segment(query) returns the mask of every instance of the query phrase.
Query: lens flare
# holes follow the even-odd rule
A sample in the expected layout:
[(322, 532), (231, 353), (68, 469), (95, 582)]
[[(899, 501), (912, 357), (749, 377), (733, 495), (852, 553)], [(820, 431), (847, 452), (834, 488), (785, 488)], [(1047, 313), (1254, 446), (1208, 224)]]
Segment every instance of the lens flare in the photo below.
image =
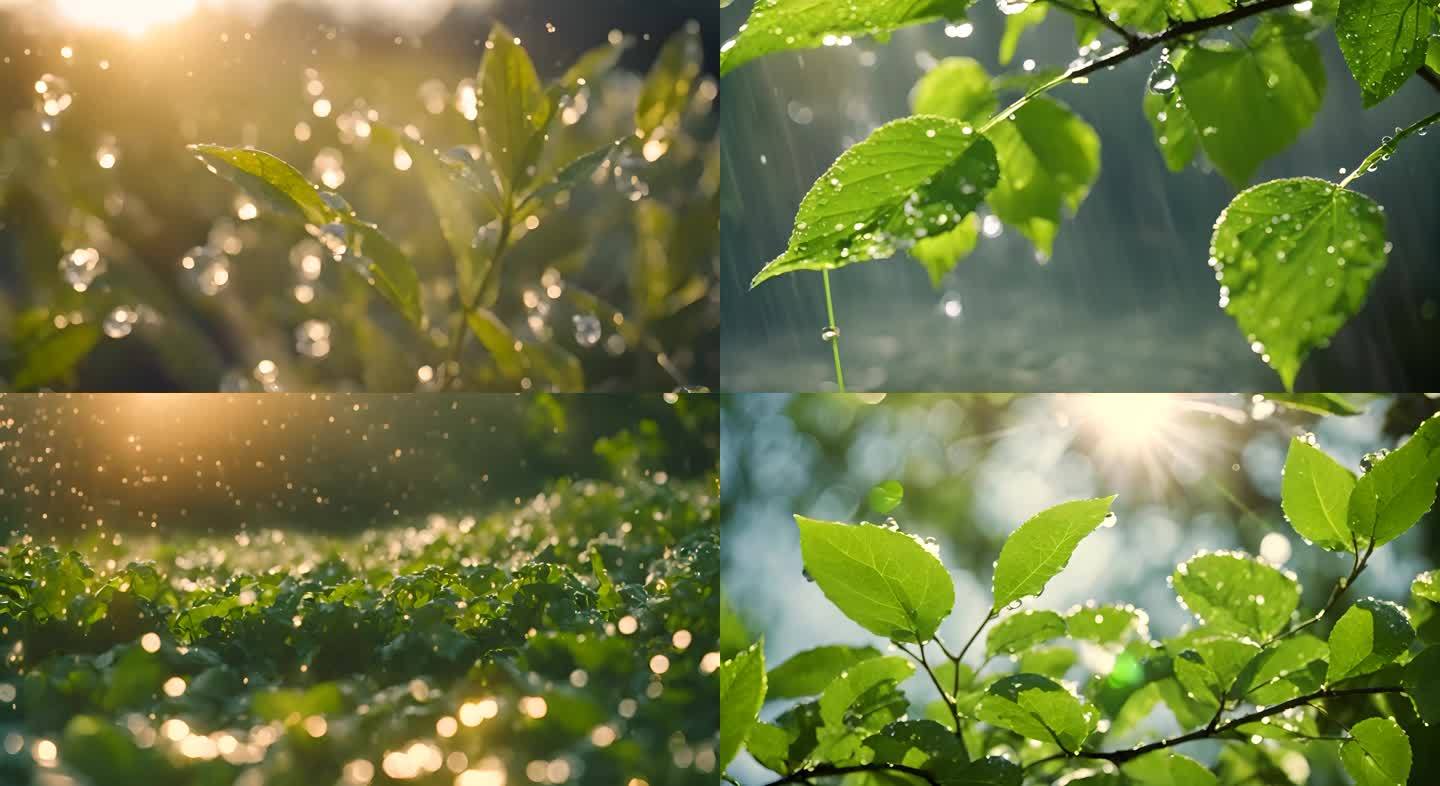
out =
[(188, 16), (196, 10), (198, 0), (134, 0), (130, 2), (119, 3), (112, 0), (57, 0), (55, 8), (62, 17), (79, 25), (105, 28), (137, 36), (154, 26), (178, 21)]

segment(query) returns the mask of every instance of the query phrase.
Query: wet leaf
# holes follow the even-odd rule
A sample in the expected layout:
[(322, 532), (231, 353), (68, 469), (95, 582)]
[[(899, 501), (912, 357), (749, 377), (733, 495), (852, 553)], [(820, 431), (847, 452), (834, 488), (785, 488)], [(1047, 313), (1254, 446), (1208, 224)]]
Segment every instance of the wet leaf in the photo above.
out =
[(874, 634), (902, 641), (925, 641), (933, 636), (941, 621), (950, 614), (954, 603), (954, 587), (949, 574), (937, 556), (906, 533), (870, 524), (854, 526), (796, 516), (805, 570), (831, 602), (849, 618)]
[(888, 513), (902, 502), (904, 495), (904, 486), (897, 481), (891, 480), (878, 484), (872, 488), (868, 496), (868, 501), (871, 508), (877, 512), (883, 514)]
[(1390, 663), (1406, 651), (1414, 639), (1415, 633), (1404, 609), (1390, 602), (1367, 598), (1356, 603), (1336, 622), (1329, 639), (1330, 658), (1327, 681), (1331, 683), (1372, 672)]
[(1063, 213), (1073, 214), (1079, 208), (1100, 173), (1100, 138), (1092, 127), (1060, 102), (1046, 97), (1037, 97), (1028, 102), (1007, 119), (990, 130), (988, 136), (994, 144), (1001, 174), (998, 183), (988, 197), (989, 205), (1004, 223), (1016, 228), (1045, 258), (1051, 255)]
[(1048, 611), (1027, 610), (1002, 620), (989, 630), (986, 642), (987, 657), (1017, 653), (1049, 640), (1066, 635), (1065, 620), (1058, 614)]
[(1040, 594), (1048, 581), (1065, 568), (1078, 544), (1105, 521), (1115, 496), (1063, 503), (1036, 514), (1009, 536), (1001, 550), (993, 580), (993, 611), (997, 613), (1011, 603), (1028, 596)]
[(523, 188), (528, 179), (527, 171), (538, 158), (542, 145), (541, 135), (548, 126), (554, 109), (542, 87), (530, 56), (508, 28), (497, 22), (491, 30), (477, 80), (478, 111), (477, 122), (480, 132), (485, 161), (502, 179), (512, 193)]
[(813, 186), (802, 201), (786, 252), (766, 265), (751, 281), (752, 287), (772, 277), (800, 270), (831, 270), (860, 262), (888, 258), (926, 237), (947, 232), (976, 208), (1000, 176), (992, 143), (974, 134), (968, 124), (933, 116), (915, 116), (883, 125), (865, 140), (846, 151)]
[(722, 773), (742, 746), (756, 721), (765, 696), (766, 682), (763, 648), (763, 642), (757, 642), (734, 658), (721, 664), (719, 702), (720, 710), (720, 739), (718, 768)]
[(1357, 786), (1403, 786), (1408, 782), (1412, 764), (1412, 753), (1409, 738), (1397, 723), (1389, 718), (1369, 718), (1356, 723), (1350, 730), (1351, 740), (1341, 744), (1340, 757), (1347, 773), (1356, 780)]
[(1221, 288), (1220, 304), (1234, 319), (1254, 349), (1279, 375), (1289, 390), (1307, 354), (1324, 346), (1363, 305), (1373, 279), (1386, 264), (1385, 220), (1380, 206), (1368, 197), (1313, 177), (1266, 182), (1239, 194), (1218, 218), (1209, 249)]
[(1432, 29), (1435, 3), (1418, 0), (1340, 0), (1334, 31), (1349, 69), (1361, 87), (1365, 106), (1373, 106), (1391, 95), (1405, 83), (1424, 62)]
[(841, 4), (820, 0), (775, 0), (755, 4), (745, 25), (736, 37), (721, 47), (721, 76), (756, 58), (778, 52), (802, 50), (837, 44), (842, 37), (881, 36), (899, 28), (930, 22), (942, 18), (961, 19), (973, 0), (854, 0)]
[(1287, 624), (1298, 605), (1300, 589), (1296, 580), (1279, 570), (1248, 555), (1230, 551), (1199, 555), (1178, 566), (1170, 580), (1181, 604), (1205, 624), (1215, 629), (1244, 634), (1262, 640), (1278, 632)]
[(770, 670), (768, 677), (767, 699), (795, 698), (820, 694), (840, 674), (857, 663), (879, 656), (879, 652), (871, 647), (853, 647), (838, 645), (832, 645), (813, 648), (800, 652)]
[(1440, 481), (1440, 416), (1433, 416), (1418, 428), (1405, 444), (1376, 460), (1357, 482), (1349, 509), (1348, 524), (1364, 545), (1371, 543), (1377, 548), (1395, 539), (1415, 525), (1433, 506)]
[(1347, 524), (1348, 506), (1356, 481), (1354, 474), (1334, 460), (1304, 437), (1294, 437), (1291, 442), (1283, 473), (1282, 492), (1282, 507), (1293, 528), (1304, 538), (1324, 548), (1334, 551), (1353, 551), (1355, 540)]
[(978, 719), (1037, 741), (1059, 744), (1066, 751), (1078, 751), (1095, 728), (1099, 714), (1064, 688), (1046, 678), (1031, 674), (1017, 674), (1002, 678), (991, 686), (976, 709)]

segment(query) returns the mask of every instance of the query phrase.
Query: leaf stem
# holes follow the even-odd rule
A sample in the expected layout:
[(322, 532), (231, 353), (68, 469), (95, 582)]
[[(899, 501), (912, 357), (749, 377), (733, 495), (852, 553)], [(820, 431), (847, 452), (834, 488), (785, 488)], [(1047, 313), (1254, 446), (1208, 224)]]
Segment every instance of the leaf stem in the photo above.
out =
[(499, 275), (499, 270), (504, 255), (508, 248), (512, 228), (512, 212), (508, 210), (502, 213), (500, 231), (490, 265), (481, 281), (477, 282), (469, 302), (464, 301), (465, 293), (461, 293), (461, 309), (458, 322), (451, 332), (447, 357), (442, 373), (447, 375), (441, 385), (442, 389), (447, 389), (459, 379), (459, 365), (465, 342), (469, 335), (468, 318), (478, 303), (484, 299), (486, 289), (490, 287), (492, 279)]
[(1379, 163), (1390, 156), (1397, 148), (1400, 142), (1411, 135), (1423, 132), (1425, 128), (1440, 121), (1440, 110), (1417, 121), (1404, 129), (1399, 131), (1392, 137), (1387, 137), (1378, 148), (1371, 153), (1344, 178), (1339, 184), (1339, 188), (1345, 188), (1353, 181), (1378, 167)]
[(966, 643), (956, 655), (953, 659), (958, 665), (989, 623), (998, 617), (998, 612), (992, 609), (974, 632)]
[(835, 316), (829, 276), (829, 270), (822, 270), (826, 306), (828, 319), (827, 330), (835, 332), (829, 342), (832, 346), (836, 375), (838, 391), (844, 394), (845, 388), (839, 346), (839, 334)]

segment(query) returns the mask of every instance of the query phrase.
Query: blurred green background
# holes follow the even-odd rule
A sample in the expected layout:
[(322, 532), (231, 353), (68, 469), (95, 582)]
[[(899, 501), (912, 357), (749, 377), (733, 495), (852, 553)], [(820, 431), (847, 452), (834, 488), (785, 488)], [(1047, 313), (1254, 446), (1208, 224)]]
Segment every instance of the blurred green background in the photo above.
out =
[[(904, 501), (891, 513), (907, 533), (938, 538), (941, 557), (957, 584), (957, 605), (939, 633), (946, 641), (964, 640), (989, 610), (991, 568), (1005, 538), (1029, 516), (1058, 502), (1117, 493), (1117, 525), (1083, 541), (1069, 565), (1030, 606), (1060, 611), (1086, 601), (1132, 603), (1148, 612), (1152, 638), (1170, 637), (1194, 619), (1180, 607), (1166, 581), (1176, 565), (1200, 550), (1244, 549), (1297, 572), (1303, 585), (1302, 610), (1318, 610), (1336, 580), (1352, 567), (1348, 558), (1306, 545), (1288, 525), (1279, 507), (1281, 471), (1291, 437), (1313, 431), (1324, 450), (1355, 471), (1363, 454), (1392, 446), (1440, 407), (1438, 396), (1352, 397), (1365, 411), (1350, 417), (1310, 415), (1240, 395), (826, 395), (734, 394), (725, 396), (721, 419), (723, 590), (753, 640), (764, 635), (767, 663), (777, 664), (804, 648), (830, 643), (887, 646), (844, 617), (803, 574), (794, 513), (837, 521), (880, 520), (865, 499), (874, 484), (895, 479), (904, 485)], [(1375, 558), (1347, 597), (1351, 601), (1371, 595), (1408, 604), (1410, 583), (1418, 573), (1440, 564), (1434, 512)], [(1434, 783), (1440, 774), (1435, 738), (1416, 740), (1412, 784)], [(1346, 783), (1335, 761), (1314, 757), (1312, 786)], [(744, 757), (729, 769), (747, 785), (767, 782), (763, 770)], [(1185, 751), (1204, 760), (1217, 750), (1206, 742)], [(1151, 718), (1157, 732), (1174, 731), (1172, 718)], [(766, 705), (767, 720), (788, 703)], [(1076, 674), (1087, 669), (1083, 648)]]
[(375, 525), (411, 525), (428, 514), (465, 515), (524, 503), (559, 478), (606, 478), (627, 471), (662, 471), (677, 479), (703, 478), (715, 471), (719, 404), (709, 395), (396, 395), (219, 394), (202, 396), (157, 394), (0, 396), (0, 537), (15, 531), (68, 549), (77, 537), (115, 532), (229, 532), (241, 527), (355, 531)]
[[(501, 20), (524, 42), (543, 80), (555, 79), (588, 50), (622, 40), (627, 48), (616, 68), (590, 84), (567, 124), (558, 126), (546, 148), (559, 162), (630, 133), (643, 78), (667, 38), (696, 22), (709, 60), (719, 45), (714, 6), (701, 0), (449, 0), (257, 3), (150, 0), (134, 3), (58, 0), (40, 3), (0, 2), (0, 386), (90, 391), (343, 390), (406, 392), (433, 388), (454, 287), (450, 252), (415, 170), (369, 132), (371, 120), (414, 130), (441, 152), (475, 144), (473, 82), (492, 24)], [(714, 62), (707, 62), (672, 146), (656, 161), (625, 161), (644, 191), (626, 178), (580, 188), (509, 253), (496, 312), (519, 337), (578, 356), (589, 390), (670, 390), (682, 386), (718, 387), (717, 157)], [(338, 192), (407, 251), (419, 272), (430, 335), (418, 332), (338, 264), (325, 264), (306, 232), (242, 197), (236, 187), (206, 172), (185, 147), (199, 142), (257, 146), (288, 161), (312, 181)], [(78, 334), (69, 344), (44, 348), (57, 368), (38, 382), (22, 372), (49, 330), (78, 324), (99, 342), (91, 351)], [(107, 268), (82, 294), (59, 274), (61, 255), (94, 248)], [(582, 290), (626, 315), (629, 334), (605, 326), (597, 341), (577, 327), (610, 315), (568, 296)], [(223, 282), (205, 264), (187, 272), (180, 262), (189, 249), (207, 244), (229, 255)], [(116, 339), (95, 329), (119, 307), (135, 318), (130, 334)], [(675, 298), (652, 304), (642, 282), (684, 282)], [(470, 364), (488, 362), (472, 341)]]

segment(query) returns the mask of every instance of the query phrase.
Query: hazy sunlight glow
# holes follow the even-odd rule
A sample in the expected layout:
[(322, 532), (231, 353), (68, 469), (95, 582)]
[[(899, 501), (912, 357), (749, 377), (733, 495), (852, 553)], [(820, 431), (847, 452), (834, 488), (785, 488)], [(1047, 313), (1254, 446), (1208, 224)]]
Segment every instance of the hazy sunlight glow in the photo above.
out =
[(186, 17), (196, 9), (197, 0), (131, 0), (127, 3), (114, 0), (57, 0), (56, 9), (61, 16), (70, 21), (83, 26), (106, 28), (138, 36), (153, 26), (177, 21)]

